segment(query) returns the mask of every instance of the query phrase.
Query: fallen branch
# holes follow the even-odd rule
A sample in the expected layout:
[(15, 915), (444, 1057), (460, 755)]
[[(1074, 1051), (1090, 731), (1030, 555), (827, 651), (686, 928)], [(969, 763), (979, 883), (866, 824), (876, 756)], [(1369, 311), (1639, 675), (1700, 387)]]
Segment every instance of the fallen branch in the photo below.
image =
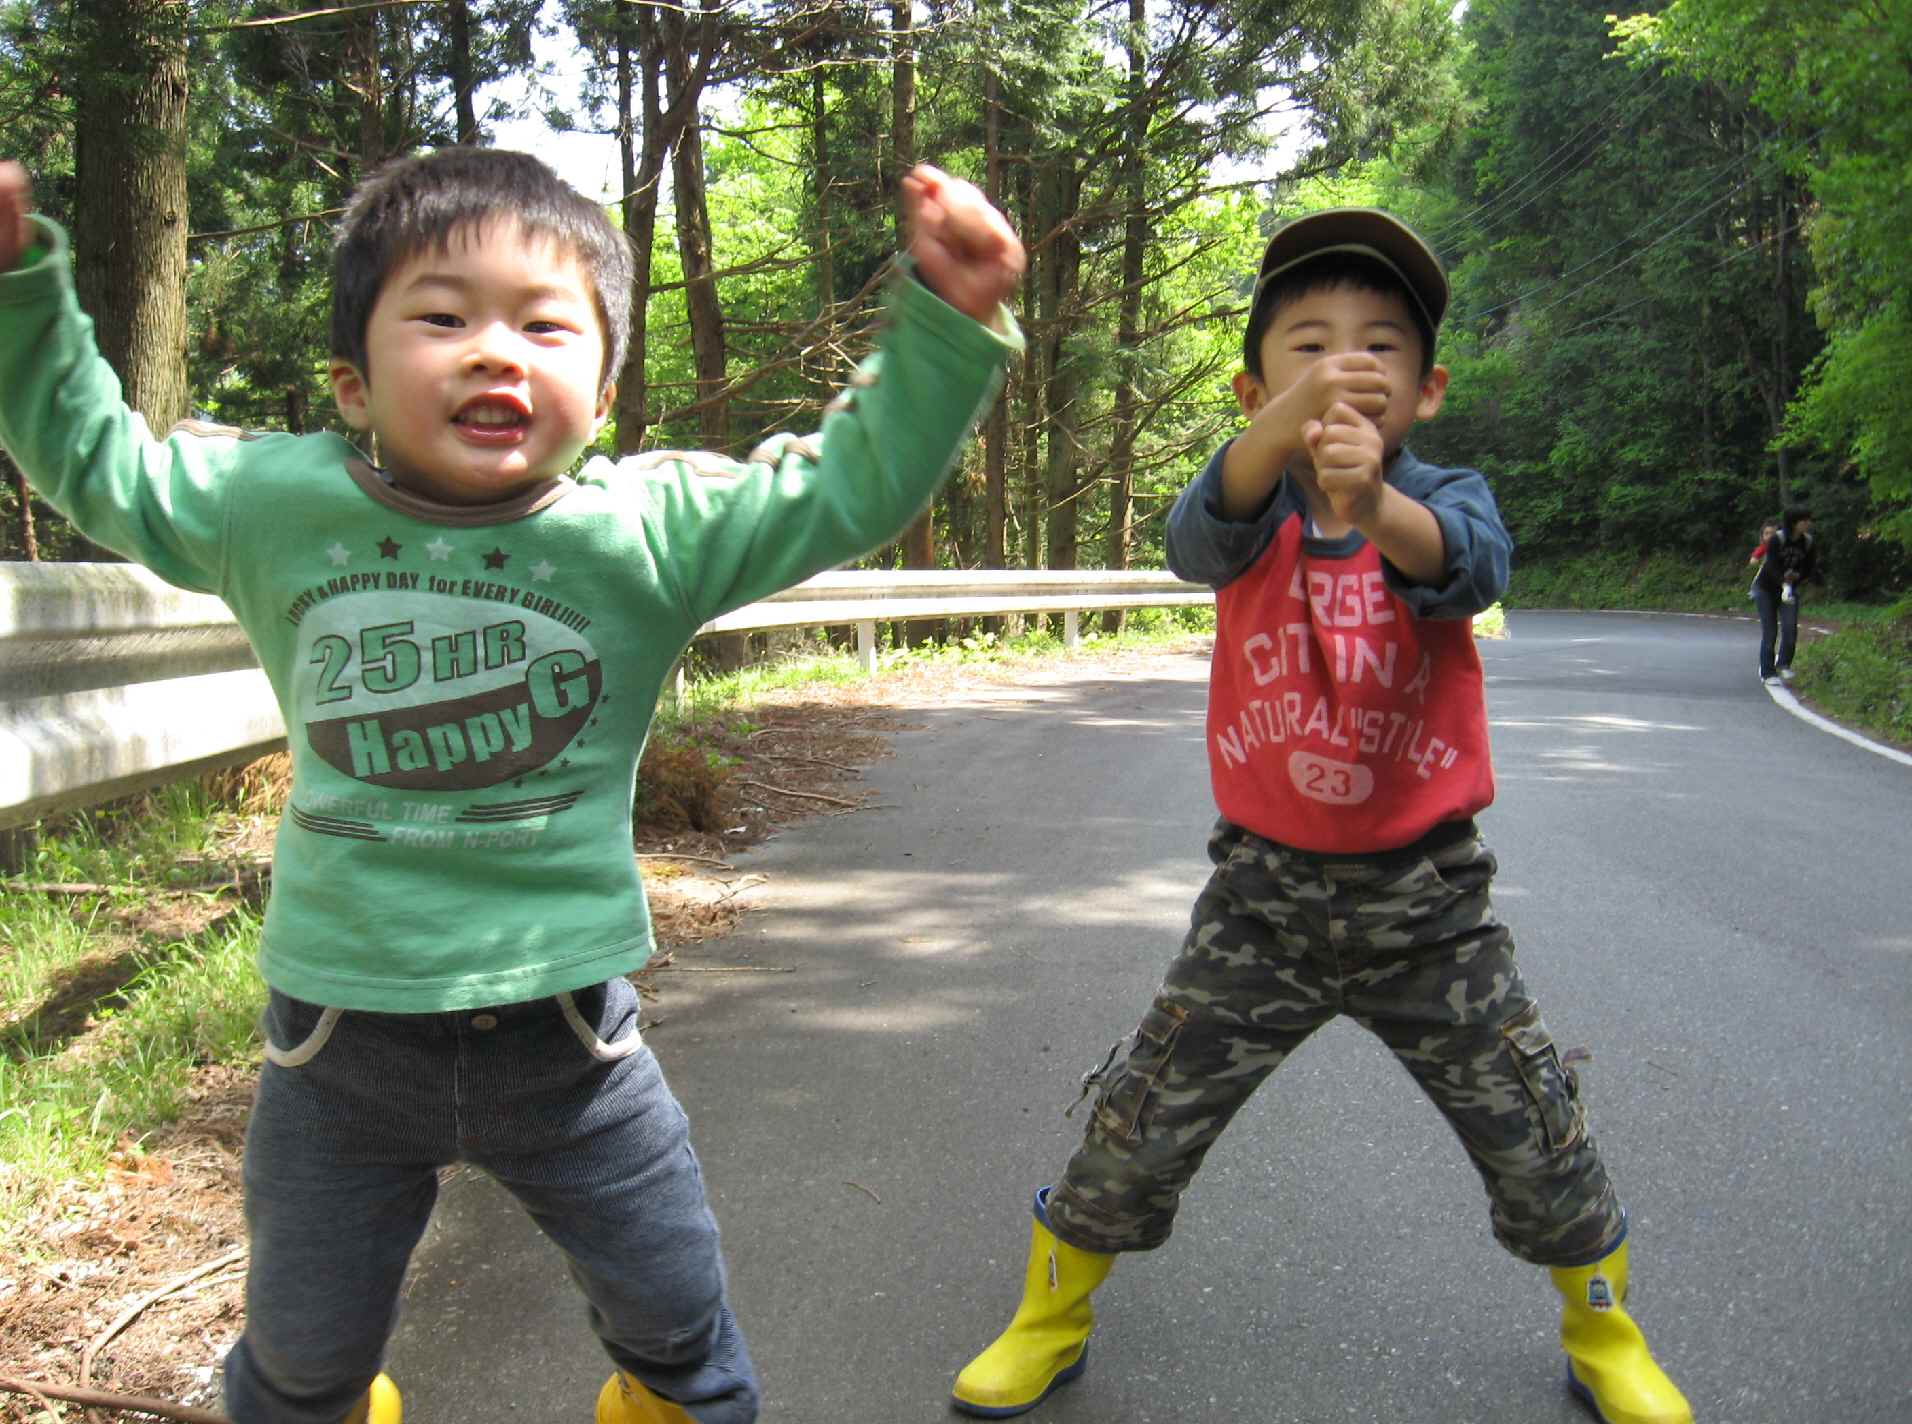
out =
[(0, 882), (0, 887), (10, 892), (56, 895), (78, 895), (123, 893), (150, 896), (184, 896), (234, 890), (241, 887), (231, 880), (202, 885), (173, 887), (79, 882), (38, 882), (12, 881)]
[(57, 1424), (60, 1418), (59, 1412), (55, 1410), (51, 1400), (44, 1393), (30, 1385), (25, 1385), (23, 1389), (35, 1399), (46, 1416)]
[(735, 882), (726, 882), (728, 887), (725, 893), (711, 902), (712, 907), (722, 905), (747, 890), (769, 883), (769, 877), (761, 874), (753, 874), (744, 876)]
[(225, 1415), (151, 1397), (126, 1395), (92, 1389), (46, 1383), (36, 1385), (0, 1374), (0, 1392), (34, 1396), (45, 1407), (49, 1398), (65, 1400), (87, 1407), (150, 1415), (180, 1421), (184, 1424), (231, 1424)]
[(148, 1307), (200, 1279), (245, 1258), (247, 1247), (235, 1248), (139, 1298), (83, 1349), (80, 1370), (80, 1388), (90, 1387), (92, 1364), (98, 1353)]
[(873, 1189), (859, 1182), (845, 1179), (845, 1184), (856, 1188), (866, 1193), (875, 1201), (881, 1205), (882, 1199)]
[(752, 780), (739, 780), (736, 784), (746, 786), (789, 797), (820, 801), (854, 810), (858, 808), (858, 803), (844, 799), (823, 794), (791, 790)]
[(711, 973), (716, 974), (747, 973), (787, 974), (796, 972), (793, 968), (764, 966), (693, 966), (673, 964), (667, 967), (673, 972), (684, 973)]
[(637, 858), (647, 860), (669, 860), (686, 861), (715, 866), (725, 870), (735, 870), (734, 865), (719, 859), (688, 854), (639, 852)]
[(853, 774), (858, 772), (860, 768), (816, 757), (793, 754), (762, 753), (765, 759), (779, 761), (804, 763), (822, 766)]

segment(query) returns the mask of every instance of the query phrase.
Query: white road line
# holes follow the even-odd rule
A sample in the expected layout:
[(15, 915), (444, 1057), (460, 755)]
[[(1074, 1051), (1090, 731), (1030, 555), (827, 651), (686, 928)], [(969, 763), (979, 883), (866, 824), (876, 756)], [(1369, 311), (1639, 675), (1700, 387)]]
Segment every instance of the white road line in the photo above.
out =
[(1776, 703), (1799, 718), (1854, 745), (1912, 767), (1912, 755), (1872, 741), (1813, 712), (1802, 705), (1784, 685), (1767, 684), (1766, 689)]

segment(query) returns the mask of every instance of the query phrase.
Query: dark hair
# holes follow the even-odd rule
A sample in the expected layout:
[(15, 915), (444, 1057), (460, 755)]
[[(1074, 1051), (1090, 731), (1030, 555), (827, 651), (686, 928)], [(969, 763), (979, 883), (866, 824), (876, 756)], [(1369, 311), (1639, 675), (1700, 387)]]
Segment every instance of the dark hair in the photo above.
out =
[(1260, 343), (1266, 329), (1280, 311), (1306, 295), (1343, 286), (1403, 298), (1423, 342), (1421, 374), (1424, 378), (1434, 365), (1435, 331), (1429, 326), (1405, 280), (1385, 263), (1359, 253), (1334, 251), (1302, 263), (1272, 278), (1258, 295), (1244, 332), (1244, 369), (1258, 380), (1263, 376)]
[(1784, 513), (1782, 529), (1786, 537), (1790, 538), (1799, 523), (1813, 518), (1812, 509), (1803, 505), (1794, 505), (1787, 508)]
[(604, 386), (620, 370), (629, 341), (634, 263), (628, 242), (600, 205), (588, 201), (535, 156), (511, 151), (469, 147), (449, 147), (385, 164), (361, 184), (351, 198), (339, 226), (334, 254), (330, 336), (331, 352), (367, 373), (366, 331), (372, 309), (393, 269), (427, 249), (445, 253), (454, 234), (498, 217), (512, 218), (525, 234), (551, 240), (573, 252), (591, 281), (605, 344)]

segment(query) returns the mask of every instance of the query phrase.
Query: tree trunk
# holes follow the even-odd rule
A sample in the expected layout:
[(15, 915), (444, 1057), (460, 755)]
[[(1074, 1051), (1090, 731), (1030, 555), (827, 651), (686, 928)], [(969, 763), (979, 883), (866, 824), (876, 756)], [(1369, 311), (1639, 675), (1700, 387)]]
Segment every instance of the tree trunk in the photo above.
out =
[(812, 174), (817, 226), (816, 278), (819, 313), (826, 322), (836, 301), (834, 261), (831, 230), (832, 170), (830, 159), (827, 93), (824, 68), (820, 63), (812, 73)]
[[(614, 396), (615, 446), (619, 455), (641, 450), (648, 421), (645, 356), (648, 294), (657, 206), (656, 184), (641, 181), (651, 158), (650, 118), (658, 104), (657, 75), (636, 27), (656, 27), (653, 13), (647, 6), (633, 14), (627, 7), (618, 7), (616, 27), (612, 42), (617, 92), (616, 130), (620, 152), (621, 213), (627, 241), (631, 244), (634, 266), (630, 316), (630, 339)], [(637, 67), (642, 66), (642, 96), (635, 95)]]
[(23, 472), (13, 463), (4, 450), (0, 450), (0, 470), (5, 472), (15, 492), (18, 511), (18, 540), (22, 559), (36, 562), (40, 558), (32, 506), (32, 492)]
[(1046, 183), (1052, 195), (1046, 215), (1054, 235), (1047, 248), (1041, 292), (1047, 392), (1048, 433), (1043, 488), (1047, 517), (1045, 547), (1047, 568), (1061, 570), (1078, 568), (1079, 484), (1080, 451), (1077, 436), (1080, 376), (1065, 347), (1065, 336), (1073, 325), (1080, 274), (1080, 243), (1068, 221), (1077, 214), (1082, 176), (1074, 154), (1060, 151), (1051, 158)]
[(186, 0), (86, 0), (79, 11), (85, 27), (87, 83), (76, 86), (75, 284), (80, 303), (93, 319), (100, 352), (119, 375), (125, 401), (161, 434), (189, 414), (185, 286), (187, 269), (186, 106)]
[[(1006, 388), (992, 406), (984, 426), (985, 509), (983, 539), (983, 564), (988, 569), (1006, 568), (1006, 452), (1008, 421), (1008, 402)], [(1000, 210), (1004, 209), (1000, 148), (1000, 77), (992, 65), (985, 73), (985, 192), (990, 202)]]
[[(889, 176), (897, 203), (897, 243), (900, 250), (908, 240), (907, 224), (902, 213), (901, 179), (914, 166), (916, 143), (915, 57), (909, 32), (913, 22), (911, 0), (895, 0), (891, 7), (894, 55), (892, 74), (892, 130), (895, 173)], [(934, 524), (935, 497), (905, 531), (901, 543), (903, 568), (925, 571), (936, 567)], [(947, 620), (916, 620), (905, 627), (906, 644), (912, 647), (947, 636)]]
[[(630, 343), (619, 376), (614, 404), (616, 452), (627, 455), (643, 448), (649, 421), (645, 356), (648, 301), (662, 172), (684, 117), (695, 114), (697, 93), (673, 94), (668, 108), (665, 101), (664, 71), (667, 48), (684, 45), (682, 12), (673, 12), (663, 24), (651, 6), (619, 6), (613, 39), (618, 95), (617, 129), (620, 147), (623, 226), (634, 257)], [(691, 73), (701, 89), (701, 75)]]
[(1785, 413), (1791, 399), (1791, 322), (1793, 291), (1790, 268), (1791, 256), (1790, 237), (1795, 209), (1790, 200), (1789, 181), (1782, 174), (1778, 187), (1775, 250), (1776, 270), (1774, 290), (1776, 317), (1773, 347), (1774, 384), (1776, 397), (1773, 427), (1778, 506), (1782, 511), (1792, 502), (1790, 460), (1790, 449), (1782, 439)]
[(685, 280), (702, 444), (711, 450), (722, 450), (728, 443), (728, 403), (722, 392), (727, 379), (724, 322), (716, 291), (700, 127), (695, 121), (687, 124), (674, 145), (672, 163), (677, 240)]
[(358, 153), (361, 175), (369, 173), (387, 157), (384, 75), (380, 39), (380, 11), (369, 7), (346, 15), (346, 57), (342, 82), (350, 93), (358, 115)]
[(476, 145), (481, 141), (475, 109), (475, 82), (472, 71), (471, 48), (471, 20), (469, 0), (451, 0), (445, 22), (451, 53), (449, 80), (454, 94), (456, 118), (456, 141), (462, 145)]
[[(1025, 265), (1021, 308), (1030, 320), (1021, 366), (1022, 424), (1020, 487), (1023, 495), (1022, 566), (1032, 570), (1041, 568), (1043, 518), (1040, 455), (1044, 418), (1044, 354), (1039, 338), (1043, 329), (1038, 301), (1040, 267), (1044, 257), (1040, 253)], [(1024, 210), (1026, 231), (1039, 231), (1044, 211), (1036, 166), (1032, 160), (1024, 166)]]
[[(1146, 0), (1130, 0), (1127, 80), (1128, 140), (1122, 151), (1122, 186), (1126, 203), (1116, 355), (1118, 373), (1109, 464), (1111, 483), (1105, 567), (1110, 570), (1129, 569), (1133, 492), (1133, 455), (1139, 432), (1137, 373), (1140, 367), (1140, 323), (1145, 252), (1151, 236), (1143, 169), (1150, 120), (1144, 105), (1146, 86)], [(1123, 609), (1104, 611), (1101, 624), (1105, 634), (1119, 634), (1125, 620)]]

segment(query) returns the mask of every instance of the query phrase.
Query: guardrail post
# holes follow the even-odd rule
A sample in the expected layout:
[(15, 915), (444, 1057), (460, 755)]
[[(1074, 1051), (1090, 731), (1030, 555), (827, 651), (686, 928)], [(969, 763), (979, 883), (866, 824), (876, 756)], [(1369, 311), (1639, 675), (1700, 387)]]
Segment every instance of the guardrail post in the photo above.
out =
[(1071, 609), (1064, 613), (1064, 637), (1063, 641), (1065, 649), (1073, 650), (1079, 645), (1079, 611)]
[(856, 630), (858, 657), (865, 676), (874, 676), (876, 669), (875, 624), (873, 620), (857, 621)]

